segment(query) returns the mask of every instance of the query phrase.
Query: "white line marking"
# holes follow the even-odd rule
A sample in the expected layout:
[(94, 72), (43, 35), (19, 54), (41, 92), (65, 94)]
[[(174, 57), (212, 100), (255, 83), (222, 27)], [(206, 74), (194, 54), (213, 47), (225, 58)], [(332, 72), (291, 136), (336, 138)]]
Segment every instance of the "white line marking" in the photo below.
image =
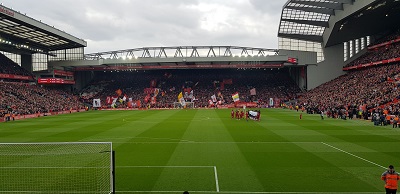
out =
[(133, 142), (115, 142), (115, 141), (112, 143), (131, 144), (174, 144), (178, 143), (183, 144), (309, 144), (320, 144), (320, 142), (199, 142), (187, 140), (181, 140), (179, 141), (161, 142), (147, 142), (143, 141)]
[[(107, 168), (111, 168), (109, 167), (60, 167), (37, 167), (31, 166), (33, 167), (0, 167), (0, 169), (92, 169)], [(216, 166), (116, 166), (116, 168), (213, 168)]]
[(218, 177), (217, 170), (216, 166), (214, 166), (215, 181), (216, 183), (216, 191), (219, 192), (220, 192), (219, 185)]
[[(216, 191), (218, 192), (220, 191), (219, 186), (219, 184), (217, 170), (216, 166), (116, 166), (116, 168), (213, 168), (214, 172), (215, 181), (216, 185)], [(153, 191), (145, 191), (148, 192), (155, 192)], [(174, 191), (169, 191), (172, 192), (176, 192)], [(208, 191), (203, 191), (206, 192), (210, 192)], [(134, 192), (136, 191), (131, 191)], [(161, 192), (163, 191), (158, 191)]]
[(385, 169), (387, 168), (383, 166), (368, 160), (358, 156), (354, 154), (348, 152), (336, 147), (331, 145), (324, 142), (320, 142), (323, 144), (327, 146), (342, 152), (357, 158), (361, 160), (365, 161), (369, 163)]
[(0, 169), (95, 169), (108, 168), (108, 169), (111, 167), (36, 167), (32, 166), (34, 167), (0, 167)]
[(214, 168), (214, 166), (115, 166), (118, 168)]
[[(191, 193), (220, 193), (239, 194), (378, 194), (382, 192), (261, 192), (257, 192), (237, 191), (222, 191), (218, 192), (214, 191), (188, 191)], [(181, 193), (184, 191), (116, 191), (116, 193)]]
[(58, 193), (62, 192), (60, 193), (78, 194), (87, 194), (98, 193), (98, 191), (0, 191), (0, 193), (39, 193), (43, 194), (46, 193), (51, 194)]

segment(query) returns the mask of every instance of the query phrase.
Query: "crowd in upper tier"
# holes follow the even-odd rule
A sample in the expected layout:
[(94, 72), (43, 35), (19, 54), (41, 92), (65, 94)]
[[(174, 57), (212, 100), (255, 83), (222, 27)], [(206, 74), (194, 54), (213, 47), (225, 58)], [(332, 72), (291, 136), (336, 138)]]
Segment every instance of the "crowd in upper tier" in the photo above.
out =
[(25, 76), (33, 76), (33, 74), (23, 68), (16, 63), (11, 60), (4, 55), (0, 53), (0, 74), (20, 75)]
[[(151, 107), (168, 108), (174, 107), (173, 103), (178, 101), (178, 94), (182, 91), (193, 91), (194, 98), (186, 99), (188, 101), (194, 101), (196, 107), (208, 107), (212, 95), (216, 95), (217, 100), (224, 104), (230, 104), (233, 102), (232, 95), (237, 92), (241, 102), (256, 102), (261, 106), (267, 106), (270, 98), (278, 99), (283, 102), (292, 99), (301, 91), (292, 80), (288, 77), (286, 70), (269, 70), (183, 70), (167, 71), (125, 72), (98, 72), (96, 75), (96, 80), (82, 92), (84, 98), (91, 100), (93, 98), (100, 98), (102, 102), (106, 102), (107, 97), (119, 96), (114, 92), (120, 89), (127, 98), (131, 98), (135, 101), (139, 100), (142, 107), (146, 107), (149, 103)], [(159, 88), (157, 96), (152, 92), (148, 95), (143, 91), (147, 88)], [(250, 90), (255, 89), (257, 95), (251, 95)], [(151, 104), (151, 97), (155, 96), (156, 100)], [(152, 79), (155, 81), (155, 85), (151, 86)], [(120, 107), (126, 106), (123, 102)], [(145, 100), (147, 95), (149, 99)]]
[(373, 49), (368, 49), (366, 53), (356, 59), (345, 66), (345, 67), (349, 67), (354, 66), (370, 63), (377, 62), (384, 60), (396, 58), (400, 57), (400, 42), (393, 42), (391, 41), (400, 38), (400, 31), (396, 32), (391, 34), (378, 40), (371, 45), (369, 47), (381, 44), (382, 43), (387, 43), (387, 44), (377, 47)]

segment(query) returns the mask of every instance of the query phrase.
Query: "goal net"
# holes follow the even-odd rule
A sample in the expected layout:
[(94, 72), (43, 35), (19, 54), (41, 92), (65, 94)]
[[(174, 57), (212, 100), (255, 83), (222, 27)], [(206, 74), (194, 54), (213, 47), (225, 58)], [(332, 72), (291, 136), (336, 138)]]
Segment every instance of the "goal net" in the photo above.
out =
[(174, 102), (174, 108), (184, 108), (193, 109), (194, 107), (194, 102), (187, 102), (185, 103), (185, 107), (183, 106), (182, 105), (180, 102)]
[(79, 193), (106, 194), (113, 193), (114, 187), (113, 180), (113, 162), (112, 143), (108, 142), (104, 143), (91, 142), (85, 143), (78, 142), (74, 143), (0, 143), (0, 193), (55, 193), (64, 194)]

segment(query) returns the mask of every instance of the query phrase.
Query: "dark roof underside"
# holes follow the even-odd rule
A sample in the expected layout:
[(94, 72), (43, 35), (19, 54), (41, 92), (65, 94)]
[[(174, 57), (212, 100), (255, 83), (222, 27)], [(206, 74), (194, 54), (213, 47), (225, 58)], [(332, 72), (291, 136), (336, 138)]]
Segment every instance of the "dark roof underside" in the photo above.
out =
[[(80, 39), (75, 38), (70, 35), (52, 27), (7, 8), (2, 6), (0, 16), (0, 50), (15, 53), (48, 53), (51, 51), (69, 49), (81, 47), (86, 47), (86, 42)], [(22, 17), (25, 21), (17, 18), (16, 15)], [(7, 14), (2, 10), (8, 10)]]
[(329, 20), (331, 15), (334, 15), (335, 10), (343, 10), (343, 4), (352, 4), (354, 0), (289, 0), (284, 6), (282, 12), (278, 34), (279, 37), (284, 37), (311, 41), (318, 42), (322, 42), (322, 36), (324, 32), (325, 28), (329, 27)]

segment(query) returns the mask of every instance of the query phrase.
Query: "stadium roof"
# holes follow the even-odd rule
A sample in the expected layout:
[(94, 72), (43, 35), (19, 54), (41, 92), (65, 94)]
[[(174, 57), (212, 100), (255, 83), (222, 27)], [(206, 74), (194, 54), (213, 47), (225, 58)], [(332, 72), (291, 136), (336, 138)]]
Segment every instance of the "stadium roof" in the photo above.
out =
[(56, 69), (62, 68), (77, 71), (102, 71), (125, 70), (144, 70), (167, 69), (219, 69), (232, 68), (236, 69), (241, 68), (249, 69), (258, 68), (281, 68), (285, 66), (293, 66), (306, 65), (299, 59), (299, 55), (293, 56), (289, 53), (282, 52), (276, 49), (259, 48), (230, 46), (174, 46), (172, 47), (152, 47), (138, 48), (114, 51), (95, 53), (85, 55), (85, 60), (71, 61), (64, 60), (62, 61), (52, 61), (48, 64)]
[(329, 20), (331, 15), (334, 15), (336, 10), (343, 10), (343, 4), (352, 4), (355, 0), (288, 0), (284, 6), (282, 11), (278, 35), (280, 37), (292, 38), (317, 42), (323, 42), (322, 36), (324, 32), (325, 28), (329, 27)]
[(87, 45), (86, 41), (80, 39), (46, 24), (6, 7), (0, 4), (0, 50), (13, 53), (41, 53), (50, 54), (51, 51), (68, 49), (82, 47), (86, 47)]
[(400, 0), (310, 0), (288, 0), (283, 7), (278, 34), (278, 37), (317, 42), (324, 43), (325, 47), (334, 45), (367, 36), (372, 36), (376, 39), (391, 33), (399, 28), (400, 24), (397, 19), (400, 17)]

